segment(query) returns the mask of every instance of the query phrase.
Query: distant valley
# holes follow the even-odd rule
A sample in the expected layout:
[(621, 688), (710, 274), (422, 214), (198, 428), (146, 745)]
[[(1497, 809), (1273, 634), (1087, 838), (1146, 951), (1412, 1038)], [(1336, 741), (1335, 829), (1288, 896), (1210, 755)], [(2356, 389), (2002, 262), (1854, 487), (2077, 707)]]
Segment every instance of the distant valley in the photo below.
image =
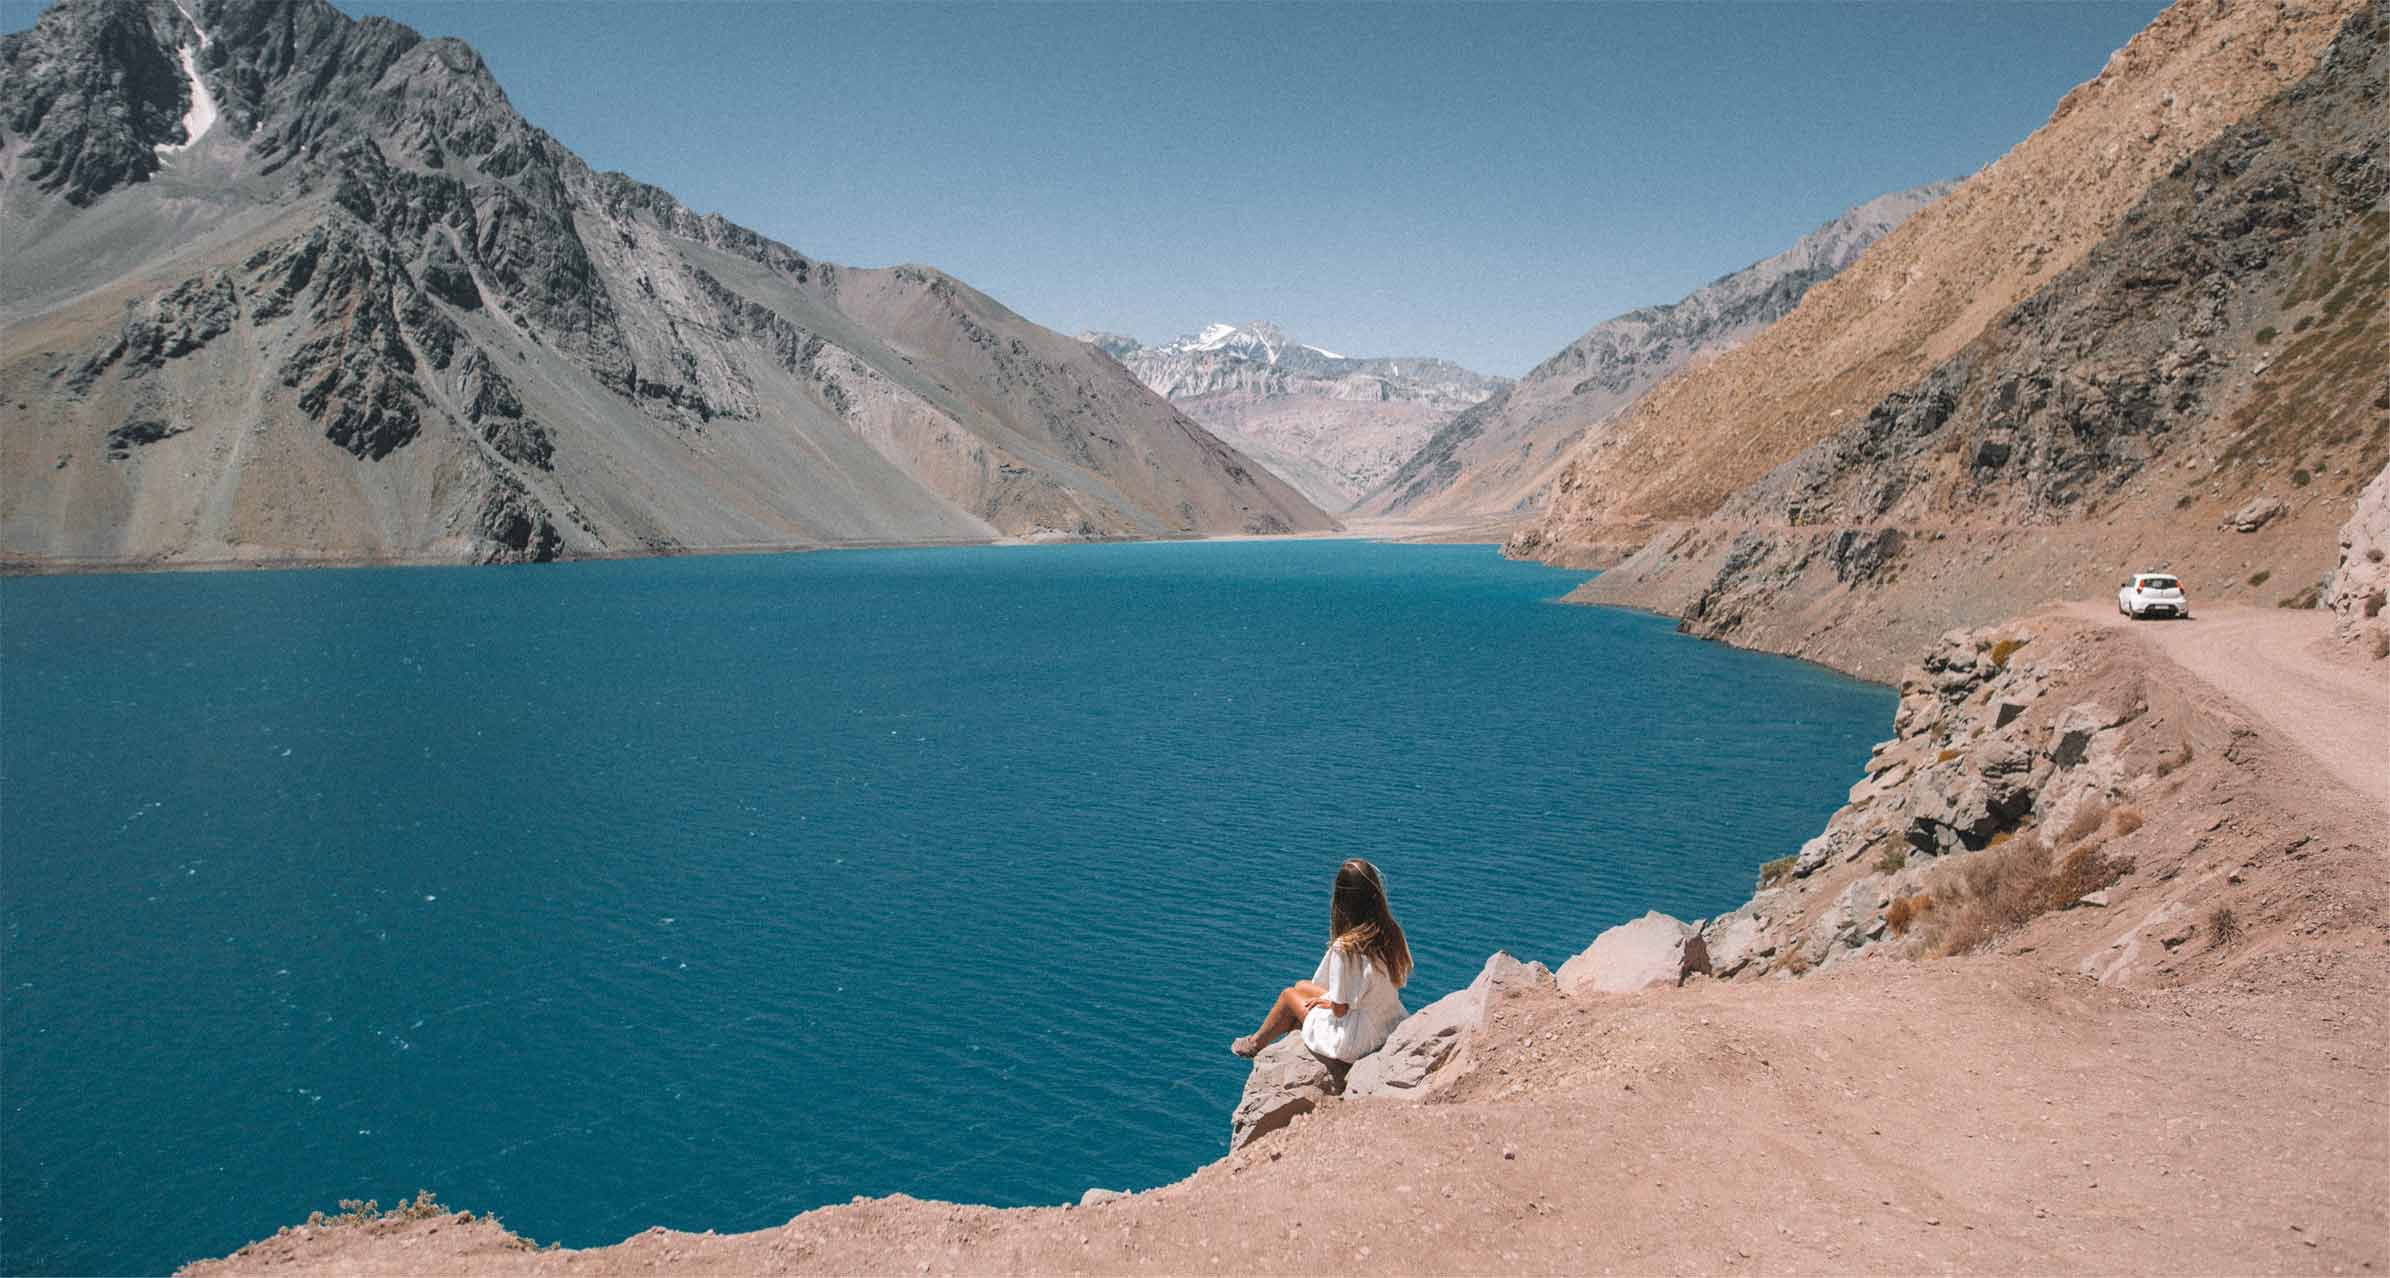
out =
[(1080, 336), (1118, 360), (1152, 390), (1167, 398), (1231, 445), (1261, 461), (1320, 506), (1331, 511), (1349, 510), (1376, 489), (1453, 417), (1509, 386), (1509, 379), (1475, 372), (1447, 360), (1430, 356), (1354, 358), (1298, 342), (1270, 323), (1216, 324), (1156, 347), (1116, 334), (1089, 332)]

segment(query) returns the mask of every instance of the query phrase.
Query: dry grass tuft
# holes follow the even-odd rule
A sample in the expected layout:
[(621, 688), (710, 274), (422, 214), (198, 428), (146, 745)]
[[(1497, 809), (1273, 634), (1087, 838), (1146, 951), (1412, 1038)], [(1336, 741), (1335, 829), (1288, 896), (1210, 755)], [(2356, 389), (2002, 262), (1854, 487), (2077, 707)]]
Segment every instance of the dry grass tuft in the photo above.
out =
[(2185, 740), (2182, 744), (2179, 754), (2162, 757), (2156, 766), (2155, 775), (2160, 778), (2164, 778), (2189, 765), (2195, 757), (2195, 750), (2193, 744)]
[(1940, 750), (1936, 760), (1937, 764), (1946, 763), (1958, 758), (1963, 753), (1960, 749), (1953, 747)]
[(1912, 895), (1896, 898), (1888, 908), (1885, 916), (1887, 925), (1894, 936), (1905, 936), (1911, 926), (1934, 908), (1935, 900), (1931, 894), (1921, 892)]
[(1907, 866), (1908, 850), (1897, 842), (1887, 846), (1879, 856), (1874, 867), (1877, 873), (1889, 875), (1897, 873)]
[(381, 1210), (377, 1200), (344, 1199), (339, 1202), (340, 1213), (330, 1216), (320, 1211), (310, 1213), (306, 1224), (316, 1227), (362, 1226), (384, 1221), (401, 1222), (449, 1215), (451, 1210), (437, 1202), (430, 1190), (420, 1190), (413, 1200), (400, 1202), (385, 1212)]
[(2104, 798), (2094, 797), (2082, 803), (2057, 835), (2056, 846), (2063, 847), (2078, 842), (2095, 832), (2105, 823), (2108, 815), (2108, 804)]
[(1759, 869), (1759, 885), (1763, 888), (1774, 884), (1788, 876), (1795, 867), (1797, 858), (1791, 854), (1765, 862)]
[(2125, 806), (2117, 809), (2112, 813), (2109, 824), (2114, 833), (2119, 836), (2131, 835), (2145, 824), (2143, 815), (2137, 807)]
[(2131, 861), (2105, 854), (2100, 841), (2083, 842), (2060, 858), (2038, 837), (2022, 838), (1953, 860), (1932, 883), (1930, 914), (1912, 905), (1908, 915), (1912, 927), (1923, 916), (1920, 953), (1932, 958), (1974, 951), (2044, 913), (2069, 906), (2084, 895), (2112, 885), (2132, 869)]
[(1997, 642), (1991, 650), (1990, 658), (1995, 667), (2005, 670), (2012, 655), (2026, 644), (2027, 640), (2023, 638), (2004, 638)]
[(2211, 936), (2211, 947), (2222, 947), (2237, 938), (2240, 932), (2240, 926), (2234, 911), (2227, 905), (2218, 905), (2210, 911), (2207, 921), (2208, 930)]

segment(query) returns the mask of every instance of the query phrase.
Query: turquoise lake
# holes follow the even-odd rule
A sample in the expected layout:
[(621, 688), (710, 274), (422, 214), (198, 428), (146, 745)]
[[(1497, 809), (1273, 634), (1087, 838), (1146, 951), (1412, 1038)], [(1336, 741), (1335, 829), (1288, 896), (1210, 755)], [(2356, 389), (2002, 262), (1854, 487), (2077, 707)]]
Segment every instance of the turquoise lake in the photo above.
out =
[(0, 584), (0, 1263), (12, 1273), (155, 1271), (232, 1248), (351, 1196), (390, 1202), (423, 1187), (543, 1242), (606, 1244), (648, 1226), (752, 1230), (861, 1193), (1029, 1205), (1175, 1181), (1220, 1154), (1246, 1067), (1225, 1050), (1325, 945), (1329, 882), (1342, 856), (1375, 858), (1417, 952), (1412, 1008), (1466, 982), (1495, 948), (1556, 965), (1604, 928), (1653, 908), (1694, 919), (1745, 900), (1757, 866), (1817, 832), (1889, 725), (1893, 694), (1815, 667), (1679, 637), (1667, 619), (1552, 603), (1583, 578), (1470, 548), (1302, 541), (860, 552), (595, 563), (528, 569), (400, 569), (5, 579)]

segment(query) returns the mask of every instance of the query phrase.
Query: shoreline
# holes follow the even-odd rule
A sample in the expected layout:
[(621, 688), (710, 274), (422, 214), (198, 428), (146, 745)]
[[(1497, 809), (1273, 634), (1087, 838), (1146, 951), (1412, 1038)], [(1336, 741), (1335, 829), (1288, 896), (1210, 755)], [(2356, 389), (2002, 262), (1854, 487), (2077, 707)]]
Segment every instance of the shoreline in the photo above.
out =
[(0, 579), (26, 577), (387, 568), (533, 568), (580, 563), (750, 555), (777, 555), (852, 550), (1006, 548), (1194, 542), (1240, 542), (1292, 540), (1362, 540), (1401, 544), (1451, 544), (1500, 546), (1502, 539), (1481, 523), (1421, 523), (1357, 517), (1334, 529), (1281, 533), (1193, 533), (1132, 537), (863, 540), (831, 542), (778, 542), (608, 550), (561, 555), (553, 560), (521, 563), (478, 562), (450, 556), (400, 555), (245, 557), (197, 560), (0, 557)]
[(189, 560), (58, 558), (0, 558), (0, 578), (392, 568), (526, 569), (582, 563), (691, 558), (783, 555), (856, 550), (989, 548), (1000, 549), (1093, 545), (1328, 540), (1356, 540), (1403, 544), (1499, 545), (1475, 539), (1439, 540), (1437, 535), (1458, 530), (1456, 526), (1360, 520), (1336, 529), (1286, 533), (1225, 533), (1039, 540), (1020, 538), (758, 543), (731, 545), (628, 549), (561, 555), (554, 560), (524, 563), (493, 563), (438, 556), (307, 556)]

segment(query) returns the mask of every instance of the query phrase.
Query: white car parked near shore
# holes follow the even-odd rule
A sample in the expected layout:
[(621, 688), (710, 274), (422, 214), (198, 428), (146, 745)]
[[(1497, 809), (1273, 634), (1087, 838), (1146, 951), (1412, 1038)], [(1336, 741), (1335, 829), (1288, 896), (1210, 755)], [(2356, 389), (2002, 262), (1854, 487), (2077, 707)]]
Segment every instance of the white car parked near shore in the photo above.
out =
[(2187, 600), (2178, 578), (2171, 574), (2159, 573), (2138, 573), (2120, 587), (2116, 602), (2120, 612), (2135, 620), (2156, 616), (2190, 618), (2191, 614)]

